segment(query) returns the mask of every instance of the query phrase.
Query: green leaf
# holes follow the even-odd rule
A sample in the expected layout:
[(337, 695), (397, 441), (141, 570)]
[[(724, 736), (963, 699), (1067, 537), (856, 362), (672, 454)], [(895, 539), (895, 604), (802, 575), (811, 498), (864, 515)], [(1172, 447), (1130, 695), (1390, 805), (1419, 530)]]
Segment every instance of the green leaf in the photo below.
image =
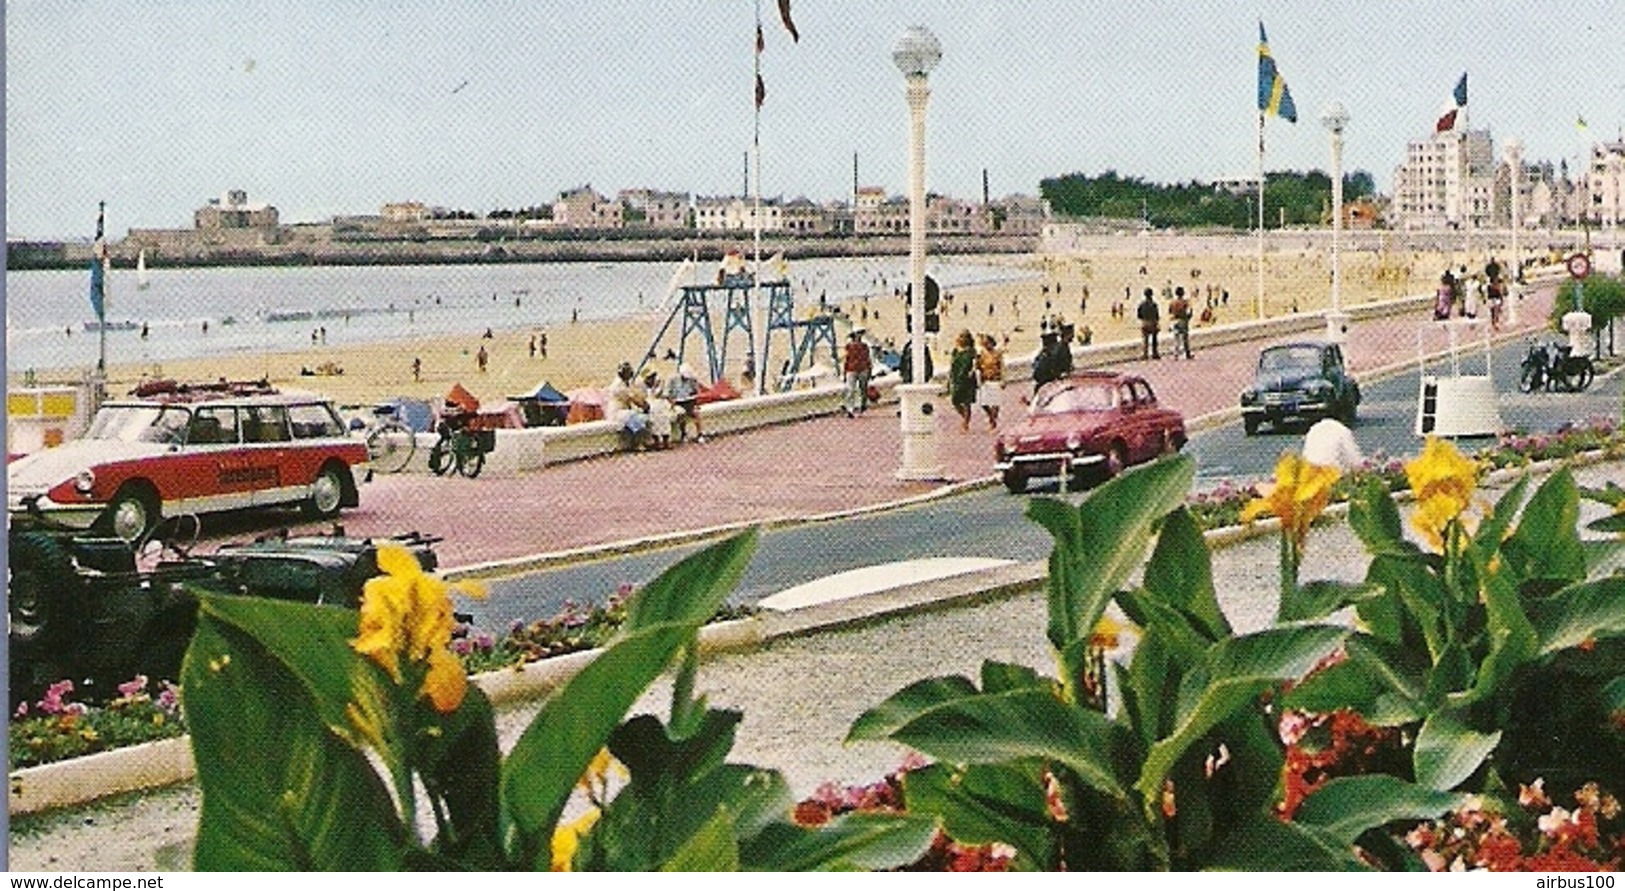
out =
[(1161, 528), (1152, 556), (1143, 573), (1143, 588), (1190, 618), (1210, 642), (1232, 635), (1232, 630), (1217, 601), (1212, 575), (1211, 555), (1201, 531), (1187, 509), (1181, 507), (1168, 515)]
[(1523, 503), (1523, 499), (1530, 479), (1527, 474), (1523, 476), (1498, 499), (1493, 509), (1480, 523), (1473, 536), (1473, 540), (1485, 554), (1492, 554), (1499, 551), (1501, 543)]
[(1468, 695), (1459, 701), (1468, 704), (1494, 696), (1515, 671), (1534, 657), (1538, 646), (1537, 633), (1524, 611), (1523, 604), (1508, 574), (1489, 570), (1490, 559), (1476, 542), (1469, 542), (1466, 551), (1480, 580), (1481, 596), (1484, 602), (1489, 650), (1480, 663), (1476, 679)]
[(629, 635), (649, 626), (673, 623), (691, 624), (696, 627), (708, 622), (735, 587), (748, 562), (757, 542), (757, 532), (751, 529), (696, 552), (666, 570), (632, 596), (627, 604), (627, 615), (620, 634)]
[(1418, 734), (1413, 754), (1414, 774), (1419, 785), (1441, 791), (1451, 790), (1470, 777), (1499, 742), (1502, 732), (1482, 733), (1467, 727), (1454, 711), (1440, 710), (1430, 715), (1424, 722)]
[(1366, 869), (1350, 846), (1325, 829), (1294, 822), (1284, 822), (1269, 814), (1259, 813), (1217, 840), (1210, 858), (1191, 867), (1215, 870), (1286, 873), (1297, 872), (1351, 871)]
[(1163, 781), (1185, 750), (1215, 726), (1242, 709), (1255, 708), (1258, 695), (1273, 684), (1302, 677), (1343, 642), (1349, 630), (1333, 626), (1285, 626), (1219, 641), (1208, 651), (1206, 675), (1188, 675), (1182, 685), (1178, 724), (1170, 735), (1156, 742), (1148, 753), (1135, 786), (1149, 815), (1160, 798)]
[(1545, 480), (1524, 507), (1516, 531), (1500, 545), (1505, 565), (1519, 580), (1550, 579), (1566, 582), (1580, 582), (1586, 577), (1585, 555), (1579, 535), (1579, 498), (1570, 469), (1564, 468)]
[(254, 637), (204, 608), (182, 668), (183, 700), (202, 797), (193, 867), (209, 871), (364, 871), (401, 869), (409, 843), (385, 785), (366, 757), (326, 729), (308, 689)]
[(1057, 542), (1050, 559), (1048, 638), (1057, 652), (1064, 651), (1072, 641), (1089, 635), (1113, 594), (1143, 561), (1155, 526), (1160, 519), (1182, 505), (1195, 474), (1194, 459), (1183, 455), (1156, 461), (1097, 486), (1077, 509), (1054, 499), (1033, 499), (1028, 505), (1028, 516), (1048, 529)]
[(1293, 595), (1280, 603), (1276, 618), (1276, 622), (1315, 621), (1345, 607), (1381, 597), (1386, 591), (1382, 586), (1369, 583), (1352, 584), (1326, 580), (1317, 580), (1298, 586)]
[(746, 868), (775, 872), (796, 872), (834, 870), (889, 870), (908, 865), (920, 859), (929, 848), (937, 829), (936, 820), (917, 816), (855, 812), (838, 818), (813, 831), (788, 824), (775, 824), (742, 845), (741, 862)]
[(660, 872), (735, 872), (740, 868), (738, 847), (731, 818), (726, 810), (719, 810), (701, 829), (692, 836), (671, 858), (661, 865)]
[(1371, 723), (1383, 726), (1394, 726), (1422, 720), (1426, 713), (1421, 703), (1423, 684), (1415, 666), (1410, 665), (1382, 641), (1356, 633), (1345, 642), (1347, 658), (1312, 674), (1297, 684), (1280, 699), (1282, 707), (1317, 712), (1328, 712), (1340, 708), (1350, 708)]
[(1385, 773), (1334, 778), (1304, 800), (1294, 816), (1297, 822), (1321, 827), (1350, 845), (1365, 831), (1402, 819), (1414, 820), (1431, 819), (1461, 806), (1467, 797), (1408, 782)]
[(1026, 666), (990, 661), (984, 661), (981, 670), (981, 679), (984, 691), (991, 693), (996, 693), (1029, 688), (1054, 689), (1054, 681), (1040, 675), (1034, 670)]
[(1620, 533), (1625, 532), (1625, 513), (1613, 513), (1592, 521), (1585, 526), (1588, 530), (1605, 533)]
[(946, 676), (917, 681), (896, 693), (881, 703), (867, 710), (855, 720), (846, 737), (845, 742), (886, 739), (921, 714), (943, 704), (979, 694), (973, 683), (962, 676)]
[(1538, 655), (1545, 656), (1586, 642), (1625, 634), (1625, 577), (1616, 575), (1589, 582), (1571, 585), (1533, 606), (1533, 624), (1539, 640)]
[(937, 815), (942, 821), (944, 831), (957, 842), (974, 845), (1005, 843), (1017, 850), (1011, 867), (1024, 871), (1053, 869), (1055, 843), (1055, 824), (1048, 809), (1041, 761), (986, 765), (973, 765), (960, 772), (940, 763), (907, 772), (902, 779), (906, 806), (910, 813)]
[(602, 653), (549, 698), (518, 740), (502, 768), (501, 786), (503, 805), (517, 832), (521, 862), (538, 865), (546, 861), (552, 832), (578, 778), (643, 691), (661, 673), (680, 649), (693, 642), (697, 629), (714, 615), (748, 560), (756, 538), (752, 530), (699, 551), (666, 571), (632, 598), (626, 623)]
[(435, 842), (436, 851), (453, 858), (465, 868), (488, 870), (504, 868), (498, 825), (500, 756), (492, 708), (482, 690), (470, 684), (460, 707), (450, 714), (439, 714), (426, 700), (419, 700), (419, 727), (429, 731), (421, 737), (416, 758), (424, 788), (432, 800), (440, 802), (449, 823)]
[(1393, 497), (1382, 480), (1371, 479), (1355, 489), (1349, 496), (1348, 524), (1372, 556), (1383, 554), (1404, 557), (1418, 553), (1416, 546), (1404, 537), (1402, 521)]
[[(358, 634), (358, 613), (353, 610), (279, 600), (231, 595), (199, 594), (199, 612), (226, 626), (236, 628), (256, 640), (267, 656), (283, 667), (298, 682), (319, 720), (334, 733), (363, 749), (369, 741), (361, 738), (350, 717), (351, 703), (358, 702), (366, 712), (382, 714), (391, 695), (383, 687), (389, 680), (355, 653), (349, 642)], [(387, 737), (392, 728), (384, 727), (386, 744), (397, 750), (383, 753), (386, 758), (400, 758), (399, 742)]]
[(1121, 797), (1124, 792), (1113, 770), (1109, 721), (1097, 712), (1063, 703), (1047, 690), (1026, 688), (995, 694), (976, 694), (948, 701), (921, 712), (886, 737), (942, 760), (959, 764), (986, 764), (1026, 758), (1047, 758), (1074, 771), (1083, 783), (1106, 794)]

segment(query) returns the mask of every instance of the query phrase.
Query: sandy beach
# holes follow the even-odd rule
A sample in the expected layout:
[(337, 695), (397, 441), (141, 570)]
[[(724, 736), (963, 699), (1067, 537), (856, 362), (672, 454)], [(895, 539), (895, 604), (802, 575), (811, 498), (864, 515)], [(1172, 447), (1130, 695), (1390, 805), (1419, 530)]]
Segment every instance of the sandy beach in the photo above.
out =
[[(562, 390), (608, 386), (619, 362), (641, 357), (664, 318), (651, 314), (626, 319), (549, 325), (545, 355), (529, 353), (534, 328), (495, 330), (490, 338), (461, 335), (273, 353), (237, 353), (144, 365), (117, 365), (110, 371), (111, 393), (121, 394), (146, 375), (192, 380), (269, 378), (277, 386), (323, 392), (342, 405), (361, 405), (399, 395), (435, 400), (458, 382), (487, 404), (533, 390), (543, 380)], [(1096, 343), (1139, 337), (1133, 309), (1146, 286), (1160, 293), (1166, 287), (1184, 286), (1198, 312), (1212, 300), (1216, 323), (1254, 318), (1257, 310), (1256, 256), (1237, 251), (1234, 239), (1204, 247), (1201, 239), (1184, 238), (1177, 253), (1142, 253), (1137, 243), (1117, 253), (1089, 252), (991, 257), (988, 262), (1029, 270), (1029, 279), (947, 290), (942, 311), (944, 338), (966, 329), (1007, 338), (1009, 356), (1027, 355), (1037, 347), (1041, 319), (1057, 315), (1081, 331), (1088, 326)], [(1482, 269), (1482, 259), (1440, 254), (1353, 252), (1342, 252), (1342, 301), (1348, 305), (1430, 291), (1438, 273), (1449, 264)], [(1266, 254), (1263, 311), (1267, 316), (1324, 310), (1330, 303), (1330, 257), (1323, 251), (1307, 250)], [(905, 301), (890, 292), (845, 302), (841, 309), (883, 343), (904, 344)], [(738, 384), (743, 356), (742, 337), (735, 331), (726, 377)], [(789, 356), (784, 332), (777, 332), (771, 349), (776, 362)], [(661, 356), (676, 345), (676, 323), (654, 351)], [(698, 337), (689, 338), (689, 361), (703, 371)], [(797, 293), (798, 317), (812, 313), (809, 296)], [(330, 362), (344, 373), (301, 375), (301, 369), (319, 370)], [(945, 367), (946, 341), (933, 347), (937, 367)], [(478, 369), (477, 355), (483, 345), (489, 357), (485, 371)], [(671, 373), (674, 362), (655, 362), (663, 378)], [(421, 378), (412, 377), (413, 359), (421, 360)], [(1113, 302), (1125, 305), (1122, 317), (1113, 317)], [(819, 355), (819, 361), (833, 366), (831, 356)]]

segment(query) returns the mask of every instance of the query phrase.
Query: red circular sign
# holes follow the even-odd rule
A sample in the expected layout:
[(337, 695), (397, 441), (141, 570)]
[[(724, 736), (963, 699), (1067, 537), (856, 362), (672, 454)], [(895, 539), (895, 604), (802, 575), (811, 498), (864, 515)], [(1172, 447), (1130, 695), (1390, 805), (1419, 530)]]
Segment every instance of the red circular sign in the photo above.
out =
[(1588, 256), (1583, 253), (1575, 253), (1568, 258), (1566, 264), (1569, 274), (1576, 279), (1585, 279), (1590, 273), (1590, 262)]

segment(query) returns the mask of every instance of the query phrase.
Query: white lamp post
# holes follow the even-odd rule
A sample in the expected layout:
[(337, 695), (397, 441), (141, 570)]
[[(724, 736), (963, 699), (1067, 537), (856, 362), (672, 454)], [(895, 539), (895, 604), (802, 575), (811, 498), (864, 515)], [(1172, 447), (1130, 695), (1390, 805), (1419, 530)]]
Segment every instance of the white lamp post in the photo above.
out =
[(1511, 299), (1507, 301), (1509, 311), (1508, 324), (1516, 326), (1519, 320), (1519, 305), (1522, 299), (1521, 274), (1522, 265), (1519, 238), (1522, 220), (1521, 209), (1521, 195), (1522, 167), (1521, 163), (1523, 148), (1522, 141), (1513, 136), (1505, 142), (1505, 155), (1511, 174), (1510, 206), (1511, 210)]
[(912, 350), (910, 360), (915, 382), (897, 386), (901, 408), (902, 462), (895, 476), (905, 480), (941, 480), (943, 471), (936, 459), (935, 436), (936, 423), (934, 399), (937, 395), (935, 386), (925, 379), (925, 114), (929, 91), (926, 77), (941, 59), (940, 41), (924, 26), (910, 26), (893, 48), (893, 60), (906, 79), (905, 97), (910, 111), (909, 168), (910, 213), (910, 261)]
[(1327, 338), (1330, 342), (1341, 344), (1346, 341), (1348, 326), (1348, 315), (1342, 312), (1340, 298), (1341, 273), (1340, 262), (1340, 246), (1342, 226), (1343, 185), (1342, 166), (1343, 135), (1350, 116), (1346, 109), (1339, 101), (1333, 101), (1323, 109), (1320, 120), (1330, 133), (1331, 147), (1331, 173), (1333, 230), (1332, 251), (1331, 310), (1326, 314)]

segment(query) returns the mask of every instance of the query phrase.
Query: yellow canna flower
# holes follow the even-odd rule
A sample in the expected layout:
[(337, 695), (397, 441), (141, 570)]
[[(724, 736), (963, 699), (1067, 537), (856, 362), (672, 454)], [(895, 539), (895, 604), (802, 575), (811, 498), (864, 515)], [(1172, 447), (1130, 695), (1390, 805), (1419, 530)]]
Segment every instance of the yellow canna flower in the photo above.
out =
[(420, 692), (428, 696), (436, 709), (444, 714), (459, 706), (466, 691), (466, 676), (459, 660), (447, 649), (455, 622), (449, 592), (456, 589), (472, 596), (484, 596), (481, 589), (466, 584), (451, 585), (423, 571), (416, 557), (399, 544), (380, 544), (377, 559), (382, 575), (368, 580), (364, 587), (357, 638), (351, 641), (352, 648), (381, 666), (397, 684), (402, 682), (401, 658), (425, 666), (427, 673)]
[(1414, 460), (1405, 464), (1405, 473), (1418, 507), (1411, 517), (1412, 527), (1425, 538), (1435, 550), (1443, 550), (1443, 531), (1450, 522), (1460, 517), (1470, 504), (1472, 495), (1476, 488), (1479, 468), (1475, 462), (1464, 456), (1449, 441), (1430, 436), (1426, 439), (1422, 453)]
[(1244, 508), (1240, 518), (1244, 522), (1252, 522), (1261, 516), (1272, 515), (1280, 518), (1284, 534), (1290, 535), (1294, 546), (1301, 552), (1311, 523), (1325, 508), (1329, 500), (1332, 486), (1341, 475), (1337, 468), (1308, 462), (1299, 455), (1290, 452), (1282, 455), (1276, 467), (1274, 484), (1261, 487), (1264, 491)]
[(577, 787), (590, 794), (596, 786), (600, 786), (608, 779), (612, 772), (615, 776), (624, 778), (627, 774), (624, 768), (611, 754), (606, 746), (598, 752), (589, 763), (577, 783)]
[(596, 808), (592, 808), (572, 822), (556, 827), (550, 844), (551, 860), (551, 870), (557, 872), (571, 871), (572, 861), (579, 847), (581, 837), (591, 830), (599, 818), (601, 812)]

